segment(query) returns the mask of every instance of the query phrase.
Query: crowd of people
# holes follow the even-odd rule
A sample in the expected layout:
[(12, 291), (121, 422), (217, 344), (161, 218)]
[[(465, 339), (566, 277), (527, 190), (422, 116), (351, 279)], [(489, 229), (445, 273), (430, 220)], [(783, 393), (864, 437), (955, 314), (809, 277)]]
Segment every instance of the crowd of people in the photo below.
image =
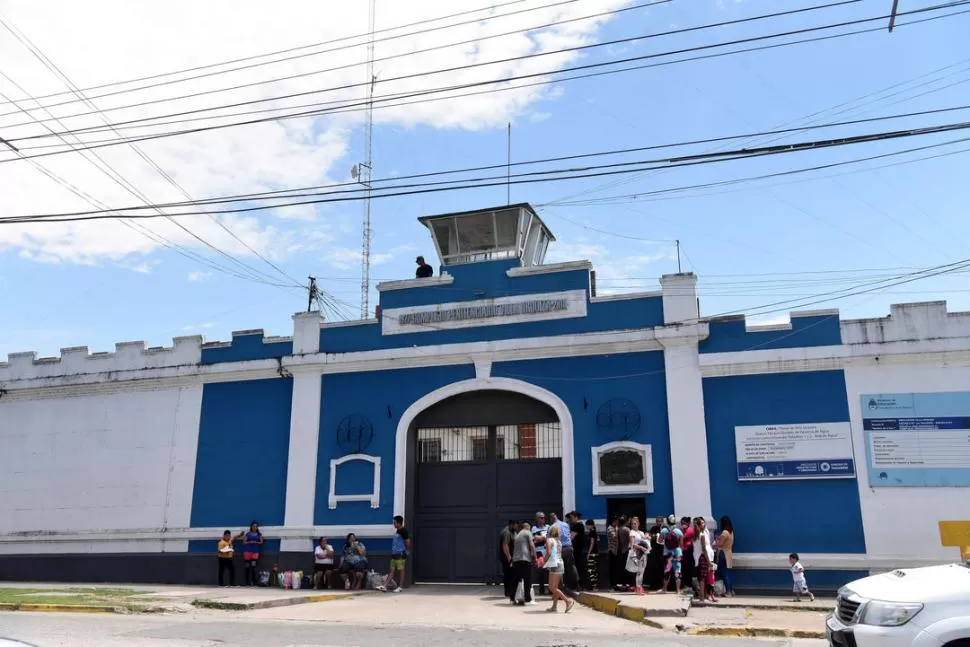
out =
[[(717, 601), (717, 589), (729, 596), (734, 594), (731, 572), (733, 565), (734, 530), (730, 518), (723, 516), (715, 530), (704, 518), (656, 517), (654, 525), (644, 528), (639, 517), (614, 517), (606, 529), (607, 567), (608, 587), (618, 591), (627, 591), (642, 595), (648, 590), (664, 593), (671, 591), (678, 593), (689, 592), (703, 600)], [(555, 513), (537, 512), (533, 521), (510, 520), (501, 533), (499, 558), (503, 568), (504, 592), (512, 604), (533, 605), (535, 595), (551, 595), (553, 602), (550, 611), (557, 611), (559, 602), (565, 602), (565, 612), (571, 609), (573, 597), (582, 590), (596, 591), (600, 588), (599, 535), (594, 520), (583, 521), (580, 512), (571, 511), (562, 522)]]
[[(348, 533), (338, 560), (336, 552), (326, 536), (320, 537), (313, 551), (314, 573), (311, 581), (313, 588), (336, 588), (339, 583), (346, 590), (359, 590), (365, 587), (364, 580), (369, 568), (367, 547), (353, 533)], [(234, 543), (242, 541), (246, 586), (268, 585), (279, 570), (277, 565), (272, 572), (265, 570), (265, 582), (260, 582), (259, 564), (265, 541), (257, 522), (253, 520), (248, 530), (235, 535), (228, 529), (216, 546), (219, 560), (218, 580), (219, 586), (226, 586), (224, 575), (228, 572), (228, 586), (235, 586)], [(412, 540), (401, 516), (395, 516), (393, 520), (394, 532), (391, 545), (390, 570), (383, 582), (377, 586), (378, 590), (399, 592), (403, 590), (399, 583), (404, 583), (406, 563), (412, 548)]]

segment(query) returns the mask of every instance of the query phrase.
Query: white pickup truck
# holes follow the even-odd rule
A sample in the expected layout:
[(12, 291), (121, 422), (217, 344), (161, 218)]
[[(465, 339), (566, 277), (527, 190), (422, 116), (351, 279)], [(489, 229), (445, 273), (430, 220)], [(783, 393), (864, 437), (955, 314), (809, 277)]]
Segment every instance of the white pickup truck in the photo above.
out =
[(831, 647), (970, 647), (970, 563), (910, 569), (898, 570), (853, 581), (840, 590), (835, 611), (826, 619), (826, 633)]

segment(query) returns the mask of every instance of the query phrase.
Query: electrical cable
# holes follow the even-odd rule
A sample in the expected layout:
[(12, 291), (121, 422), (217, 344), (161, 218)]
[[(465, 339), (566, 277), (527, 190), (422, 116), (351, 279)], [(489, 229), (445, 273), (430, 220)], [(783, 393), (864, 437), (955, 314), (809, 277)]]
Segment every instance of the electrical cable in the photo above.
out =
[[(617, 155), (735, 140), (756, 138), (781, 133), (791, 133), (892, 120), (970, 110), (970, 104), (957, 106), (859, 119), (753, 133), (723, 136), (687, 141), (559, 156), (501, 164), (497, 164), (395, 176), (371, 180), (372, 185), (406, 180), (502, 169), (512, 166), (530, 166), (548, 163)], [(331, 190), (349, 186), (359, 187), (359, 181), (328, 184), (224, 196), (195, 200), (155, 203), (151, 207), (180, 207), (190, 205), (203, 205), (245, 202), (260, 199), (283, 199), (295, 197), (305, 197), (307, 192), (326, 189)], [(122, 209), (133, 210), (152, 208), (147, 206), (133, 206)], [(74, 212), (70, 215), (80, 215), (87, 212)]]
[[(512, 90), (564, 81), (590, 78), (696, 60), (731, 55), (753, 51), (770, 49), (808, 42), (814, 42), (865, 33), (881, 32), (883, 28), (879, 27), (852, 32), (800, 40), (787, 43), (775, 44), (680, 60), (584, 74), (562, 79), (548, 80), (527, 84), (433, 99), (426, 99), (389, 105), (375, 105), (375, 109), (403, 106), (416, 104)], [(324, 111), (311, 111), (301, 113), (282, 115), (240, 122), (134, 137), (122, 141), (110, 140), (87, 145), (85, 149), (96, 149), (129, 143), (202, 132), (224, 128), (261, 123), (283, 119), (324, 114)], [(970, 9), (962, 11), (898, 24), (899, 27), (936, 20), (970, 12)], [(71, 151), (58, 150), (26, 156), (32, 158), (60, 155)], [(359, 108), (326, 111), (326, 114), (336, 114), (340, 112), (357, 112)], [(413, 96), (439, 92), (443, 90), (430, 90), (414, 93)], [(17, 160), (11, 159), (0, 159), (0, 164)]]
[[(463, 84), (425, 92), (438, 92), (456, 90), (517, 80), (633, 62), (674, 55), (809, 33), (885, 20), (889, 15), (840, 22), (831, 24), (733, 40), (620, 59), (522, 75), (507, 76), (500, 79)], [(643, 34), (626, 38), (555, 50), (408, 74), (381, 80), (382, 84), (469, 69), (603, 47), (683, 32), (711, 28), (725, 23), (715, 23), (706, 25), (653, 34)], [(115, 122), (119, 126), (236, 107), (369, 86), (369, 82), (363, 82), (227, 104)], [(899, 17), (967, 5), (970, 0), (955, 0), (949, 3), (898, 13)], [(794, 10), (740, 19), (747, 22), (787, 15)], [(49, 134), (27, 137), (7, 137), (7, 141), (16, 142), (49, 137)], [(143, 106), (144, 102), (105, 109), (109, 112)], [(76, 134), (98, 130), (94, 127), (71, 129)], [(78, 113), (67, 118), (86, 116), (92, 113)], [(25, 124), (7, 124), (5, 128), (14, 128)], [(309, 116), (311, 112), (288, 116)]]
[[(519, 178), (569, 173), (565, 176), (509, 180), (509, 175), (459, 179), (440, 182), (406, 184), (376, 189), (372, 197), (377, 198), (513, 184), (525, 184), (640, 172), (646, 169), (624, 167), (663, 164), (660, 168), (672, 168), (758, 157), (866, 143), (970, 129), (969, 121), (942, 125), (798, 143), (771, 147), (707, 153), (675, 157), (521, 173), (513, 176)], [(347, 197), (334, 197), (206, 212), (183, 212), (170, 214), (174, 216), (200, 215), (206, 213), (240, 213), (311, 204), (360, 200), (361, 196), (354, 195)], [(0, 222), (33, 222), (74, 220), (63, 216), (79, 216), (80, 220), (97, 219), (99, 212), (70, 212), (2, 218)], [(307, 196), (368, 193), (369, 189), (353, 189), (304, 194)], [(927, 149), (931, 147), (966, 141), (960, 138), (950, 142), (885, 154), (864, 159), (877, 159), (885, 156)], [(412, 188), (433, 187), (415, 191), (384, 193), (378, 192)], [(114, 209), (113, 212), (138, 210), (145, 207), (134, 207), (130, 209)], [(458, 183), (464, 181), (465, 185), (442, 187), (437, 185)], [(157, 217), (149, 215), (126, 215), (126, 217)], [(843, 163), (835, 163), (812, 168), (825, 168)], [(288, 194), (287, 199), (301, 196)], [(771, 174), (764, 177), (772, 177), (780, 174)], [(497, 179), (501, 182), (487, 183)], [(147, 207), (157, 208), (154, 204)]]
[[(652, 0), (643, 3), (608, 11), (591, 14), (528, 27), (425, 48), (412, 50), (396, 54), (375, 58), (374, 63), (382, 62), (480, 42), (517, 34), (531, 32), (572, 23), (590, 20), (667, 3), (673, 0)], [(125, 107), (139, 107), (238, 90), (333, 72), (368, 65), (369, 61), (361, 61), (337, 66), (221, 88), (210, 89), (177, 96), (150, 100)], [(174, 82), (169, 82), (89, 96), (91, 100), (167, 85)], [(48, 107), (56, 107), (78, 103), (77, 99), (44, 105)], [(313, 53), (312, 55), (338, 51), (343, 52), (347, 48), (341, 47)], [(533, 11), (563, 4), (558, 2), (551, 5), (532, 8), (524, 11)], [(210, 75), (201, 75), (175, 81), (180, 82)], [(844, 0), (834, 5), (856, 2), (861, 0)], [(0, 117), (16, 114), (16, 111), (0, 113)], [(65, 116), (68, 118), (90, 113)], [(246, 68), (236, 68), (235, 72)], [(573, 3), (578, 0), (568, 0)]]

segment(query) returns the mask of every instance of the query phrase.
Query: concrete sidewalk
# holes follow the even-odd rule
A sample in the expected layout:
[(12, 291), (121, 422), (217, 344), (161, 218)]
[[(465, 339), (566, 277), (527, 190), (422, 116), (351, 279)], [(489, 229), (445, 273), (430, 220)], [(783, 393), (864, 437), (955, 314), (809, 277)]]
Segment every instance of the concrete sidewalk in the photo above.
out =
[[(318, 590), (306, 589), (290, 590), (256, 587), (216, 587), (194, 586), (101, 584), (68, 584), (0, 582), (0, 589), (27, 589), (50, 592), (49, 596), (73, 590), (125, 589), (137, 592), (125, 599), (145, 612), (182, 612), (195, 608), (201, 608), (239, 611), (272, 608), (349, 598), (355, 595), (373, 593), (373, 591)], [(46, 610), (33, 607), (50, 606), (52, 611), (107, 611), (114, 610), (109, 605), (32, 605), (30, 611)], [(126, 607), (124, 611), (134, 611)]]
[(693, 601), (685, 595), (650, 593), (643, 595), (610, 591), (580, 594), (579, 603), (604, 613), (669, 631), (699, 635), (810, 638), (824, 638), (824, 618), (836, 605), (832, 599), (817, 599), (813, 602), (796, 602), (789, 598), (745, 596), (719, 599), (717, 603)]

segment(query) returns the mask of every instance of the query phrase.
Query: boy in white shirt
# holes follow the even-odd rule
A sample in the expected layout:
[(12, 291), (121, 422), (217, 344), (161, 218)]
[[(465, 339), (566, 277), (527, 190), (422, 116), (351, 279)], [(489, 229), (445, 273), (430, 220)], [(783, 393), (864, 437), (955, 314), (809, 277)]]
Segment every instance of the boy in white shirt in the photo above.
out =
[(799, 555), (796, 553), (792, 553), (789, 558), (793, 580), (793, 591), (795, 595), (794, 602), (801, 602), (801, 595), (807, 595), (810, 601), (814, 602), (815, 597), (808, 588), (804, 569), (799, 560)]

